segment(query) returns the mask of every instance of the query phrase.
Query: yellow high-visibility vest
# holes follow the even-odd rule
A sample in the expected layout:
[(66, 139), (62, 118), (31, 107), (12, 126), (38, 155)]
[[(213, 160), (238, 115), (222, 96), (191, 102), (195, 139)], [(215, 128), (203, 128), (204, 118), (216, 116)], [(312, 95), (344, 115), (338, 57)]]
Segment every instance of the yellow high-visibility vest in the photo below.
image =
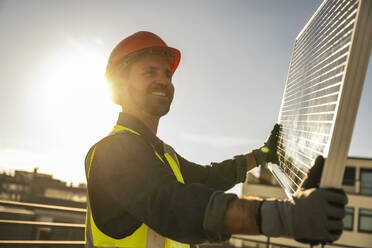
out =
[[(190, 245), (174, 241), (159, 234), (143, 223), (133, 234), (121, 239), (116, 239), (109, 236), (100, 231), (94, 222), (90, 208), (89, 200), (88, 202), (86, 220), (85, 237), (86, 247), (115, 247), (138, 248), (190, 248)], [(164, 144), (164, 156), (167, 160), (178, 182), (184, 183), (182, 175), (180, 171), (180, 165), (177, 157), (172, 147), (168, 145)], [(85, 161), (87, 179), (88, 181), (95, 150), (96, 144), (89, 151)], [(124, 126), (119, 125), (115, 125), (114, 129), (112, 130), (111, 135), (115, 135), (119, 132), (129, 132), (132, 134), (141, 136), (141, 134)], [(154, 148), (154, 152), (164, 165), (163, 160)]]

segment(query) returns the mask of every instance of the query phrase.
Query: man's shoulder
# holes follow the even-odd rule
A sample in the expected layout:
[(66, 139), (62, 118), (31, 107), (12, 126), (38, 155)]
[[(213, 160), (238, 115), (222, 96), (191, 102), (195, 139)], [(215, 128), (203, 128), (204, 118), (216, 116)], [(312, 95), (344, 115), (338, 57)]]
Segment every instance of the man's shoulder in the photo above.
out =
[(115, 149), (119, 147), (125, 146), (130, 143), (135, 144), (139, 142), (140, 142), (139, 138), (127, 131), (119, 131), (121, 132), (112, 133), (106, 136), (98, 141), (93, 145), (91, 146), (86, 155), (85, 160), (86, 165), (87, 163), (93, 156), (97, 157), (97, 154), (104, 153), (102, 154), (106, 153), (111, 150)]
[(114, 166), (118, 164), (122, 164), (129, 161), (136, 161), (142, 157), (147, 157), (147, 154), (152, 154), (152, 147), (145, 140), (142, 136), (134, 134), (130, 132), (118, 132), (111, 135), (104, 137), (91, 147), (86, 156), (85, 161), (86, 166), (92, 163), (96, 166), (92, 167), (100, 167), (102, 164), (106, 167), (110, 165)]
[(143, 137), (139, 135), (130, 132), (130, 131), (129, 131), (124, 130), (113, 133), (112, 133), (98, 141), (95, 145), (91, 146), (97, 151), (118, 148), (128, 147), (143, 146), (147, 146), (147, 144)]

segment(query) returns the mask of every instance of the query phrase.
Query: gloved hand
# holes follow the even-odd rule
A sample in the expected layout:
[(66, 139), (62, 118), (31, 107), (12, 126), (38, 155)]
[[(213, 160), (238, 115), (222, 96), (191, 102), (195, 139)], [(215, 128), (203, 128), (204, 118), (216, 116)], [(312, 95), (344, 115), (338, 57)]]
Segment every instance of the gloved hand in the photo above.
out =
[(347, 197), (345, 193), (342, 189), (322, 188), (319, 189), (313, 188), (303, 191), (299, 191), (293, 195), (293, 200), (265, 200), (261, 207), (261, 230), (264, 235), (275, 237), (282, 236), (291, 237), (300, 240), (304, 240), (309, 243), (331, 242), (337, 240), (341, 235), (343, 228), (343, 219), (345, 215), (345, 206), (347, 203)]
[(261, 165), (265, 167), (268, 162), (278, 164), (277, 148), (278, 142), (278, 138), (280, 130), (280, 124), (275, 124), (273, 128), (269, 137), (261, 148), (252, 151), (254, 156), (255, 157), (257, 166)]

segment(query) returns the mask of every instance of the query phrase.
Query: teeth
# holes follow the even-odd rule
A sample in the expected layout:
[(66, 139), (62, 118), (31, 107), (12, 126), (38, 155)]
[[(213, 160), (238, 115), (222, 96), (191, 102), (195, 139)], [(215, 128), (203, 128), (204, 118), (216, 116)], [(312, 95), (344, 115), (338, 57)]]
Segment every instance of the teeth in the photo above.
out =
[(153, 95), (162, 96), (164, 96), (165, 98), (166, 94), (167, 93), (161, 92), (152, 92)]

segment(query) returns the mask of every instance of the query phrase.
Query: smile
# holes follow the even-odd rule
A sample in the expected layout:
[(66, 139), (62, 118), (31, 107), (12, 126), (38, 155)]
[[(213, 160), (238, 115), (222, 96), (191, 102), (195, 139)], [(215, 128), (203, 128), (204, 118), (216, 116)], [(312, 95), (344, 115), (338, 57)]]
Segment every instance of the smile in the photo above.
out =
[(164, 92), (155, 91), (155, 92), (150, 93), (153, 95), (154, 95), (158, 96), (167, 97), (167, 94)]

